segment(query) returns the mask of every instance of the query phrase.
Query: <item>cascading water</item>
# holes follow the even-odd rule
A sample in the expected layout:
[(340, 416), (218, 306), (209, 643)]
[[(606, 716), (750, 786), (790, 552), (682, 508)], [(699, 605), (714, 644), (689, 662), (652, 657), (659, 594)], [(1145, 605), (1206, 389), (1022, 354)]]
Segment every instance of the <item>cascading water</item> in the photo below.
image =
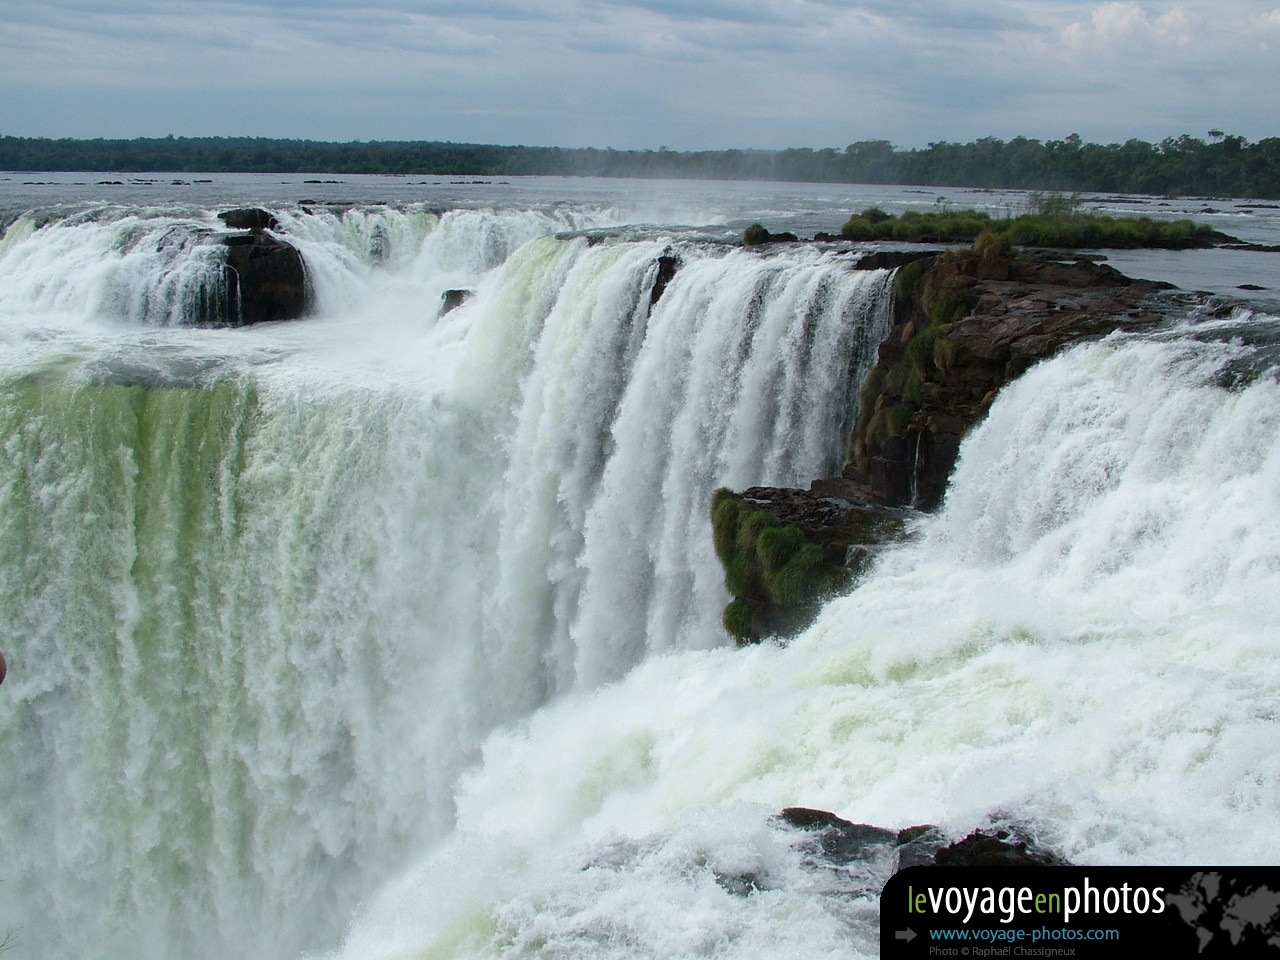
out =
[(218, 239), (221, 225), (210, 215), (198, 217), (177, 215), (172, 211), (123, 209), (112, 206), (101, 206), (43, 223), (44, 217), (26, 216), (7, 227), (0, 249), (5, 271), (0, 289), (0, 309), (7, 315), (29, 314), (44, 325), (104, 318), (157, 325), (177, 325), (215, 313), (219, 302), (228, 296), (223, 279), (224, 249)]
[[(723, 645), (718, 619), (725, 597), (705, 515), (714, 486), (805, 482), (838, 466), (857, 382), (886, 329), (889, 276), (807, 248), (765, 255), (669, 237), (627, 240), (551, 234), (592, 223), (544, 213), (367, 209), (281, 212), (281, 231), (304, 252), (317, 312), (304, 322), (232, 331), (175, 329), (188, 300), (170, 292), (184, 258), (154, 259), (168, 235), (216, 236), (209, 212), (95, 210), (92, 216), (17, 220), (0, 247), (0, 622), (10, 669), (0, 716), (1, 924), (13, 924), (24, 948), (44, 957), (289, 956), (334, 942), (365, 898), (447, 836), (455, 818), (454, 787), (492, 729), (524, 718), (551, 699), (619, 679), (652, 653)], [(464, 306), (441, 316), (440, 292), (457, 286), (476, 290)], [(654, 303), (660, 258), (677, 257), (681, 267)], [(217, 242), (183, 247), (202, 264)]]
[[(492, 735), (458, 795), (458, 833), (368, 907), (338, 956), (346, 960), (408, 956), (629, 958), (668, 956), (752, 958), (877, 956), (876, 894), (890, 866), (872, 862), (840, 870), (811, 859), (798, 838), (769, 819), (783, 806), (802, 803), (893, 828), (931, 821), (956, 834), (993, 821), (1011, 822), (1080, 863), (1275, 863), (1280, 851), (1272, 826), (1280, 809), (1276, 640), (1280, 631), (1280, 387), (1273, 367), (1237, 383), (1231, 367), (1252, 349), (1188, 331), (1142, 340), (1121, 337), (1071, 350), (1035, 368), (998, 397), (987, 420), (967, 439), (943, 510), (920, 523), (917, 540), (891, 553), (857, 589), (827, 606), (811, 629), (787, 646), (684, 653), (648, 660), (619, 684), (562, 698), (521, 726)], [(1273, 336), (1280, 317), (1254, 315), (1243, 324)]]

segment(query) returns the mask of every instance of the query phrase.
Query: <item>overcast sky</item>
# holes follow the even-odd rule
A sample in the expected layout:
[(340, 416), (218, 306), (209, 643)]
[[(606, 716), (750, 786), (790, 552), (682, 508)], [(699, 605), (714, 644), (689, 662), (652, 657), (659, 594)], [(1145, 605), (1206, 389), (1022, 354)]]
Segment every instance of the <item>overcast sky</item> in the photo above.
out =
[(241, 135), (332, 140), (378, 139), (687, 150), (738, 147), (842, 147), (857, 140), (885, 139), (902, 148), (983, 137), (1059, 139), (1071, 133), (1102, 143), (1190, 134), (1203, 138), (1214, 128), (1255, 140), (1280, 135), (1280, 0), (702, 0), (0, 0), (0, 135), (65, 137)]

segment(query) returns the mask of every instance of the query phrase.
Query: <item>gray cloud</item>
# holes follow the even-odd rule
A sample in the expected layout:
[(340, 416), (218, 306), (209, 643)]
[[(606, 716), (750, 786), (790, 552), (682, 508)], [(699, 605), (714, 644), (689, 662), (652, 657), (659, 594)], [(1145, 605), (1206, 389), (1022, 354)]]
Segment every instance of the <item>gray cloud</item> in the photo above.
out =
[(1280, 0), (952, 0), (368, 0), (46, 0), (0, 8), (0, 80), (8, 94), (0, 108), (0, 133), (55, 136), (250, 135), (346, 139), (444, 139), (487, 142), (688, 149), (730, 147), (839, 146), (857, 139), (884, 138), (904, 146), (985, 136), (1055, 138), (1077, 131), (1087, 139), (1150, 139), (1219, 127), (1255, 139), (1276, 134), (1274, 117), (1279, 116)]

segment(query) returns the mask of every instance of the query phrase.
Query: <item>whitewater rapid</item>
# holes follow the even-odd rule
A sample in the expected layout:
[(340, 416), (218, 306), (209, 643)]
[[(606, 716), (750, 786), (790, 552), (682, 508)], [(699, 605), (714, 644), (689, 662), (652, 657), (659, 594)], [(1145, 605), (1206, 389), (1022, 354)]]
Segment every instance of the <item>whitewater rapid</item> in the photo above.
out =
[[(10, 669), (0, 721), (0, 763), (10, 784), (0, 805), (9, 882), (0, 884), (0, 923), (13, 916), (26, 945), (46, 957), (289, 956), (334, 943), (368, 897), (450, 835), (458, 812), (454, 789), (487, 736), (565, 695), (617, 681), (649, 656), (727, 644), (718, 618), (726, 596), (709, 538), (708, 497), (717, 485), (798, 484), (839, 467), (859, 381), (888, 325), (890, 274), (852, 270), (843, 258), (806, 248), (766, 255), (669, 235), (630, 239), (582, 231), (596, 220), (523, 211), (282, 210), (280, 231), (304, 253), (316, 311), (305, 321), (241, 330), (193, 330), (182, 323), (214, 275), (189, 266), (216, 248), (219, 227), (212, 212), (99, 206), (70, 215), (20, 217), (0, 245), (0, 439), (0, 617)], [(440, 294), (456, 287), (475, 291), (463, 307), (444, 313)], [(661, 259), (680, 261), (662, 297), (653, 295)]]
[[(976, 826), (1005, 822), (1081, 864), (1271, 863), (1280, 853), (1272, 826), (1280, 806), (1276, 641), (1280, 631), (1280, 390), (1273, 371), (1245, 385), (1224, 386), (1223, 369), (1248, 348), (1176, 334), (1152, 339), (1116, 338), (1071, 350), (1035, 368), (997, 398), (988, 418), (967, 438), (945, 505), (849, 595), (829, 603), (811, 629), (784, 647), (679, 653), (648, 660), (615, 686), (568, 696), (485, 741), (482, 764), (467, 773), (458, 795), (458, 833), (383, 895), (355, 927), (339, 957), (706, 957), (878, 956), (875, 894), (890, 866), (873, 862), (844, 872), (806, 860), (801, 838), (770, 819), (785, 805), (808, 805), (891, 828), (931, 822), (958, 837)], [(747, 894), (724, 879), (745, 876), (755, 885)]]
[[(1264, 350), (1280, 319), (1260, 310), (1075, 346), (1005, 389), (966, 440), (944, 504), (792, 642), (733, 650), (718, 621), (726, 596), (706, 516), (716, 486), (801, 485), (839, 470), (859, 384), (888, 325), (892, 277), (810, 244), (754, 252), (675, 226), (634, 227), (613, 207), (280, 206), (280, 234), (303, 251), (315, 307), (306, 320), (230, 331), (189, 328), (216, 278), (221, 225), (211, 208), (98, 202), (35, 210), (12, 219), (0, 241), (0, 636), (10, 671), (0, 692), (0, 941), (13, 930), (14, 956), (133, 958), (713, 958), (870, 957), (879, 953), (877, 893), (892, 863), (823, 864), (775, 814), (796, 804), (891, 828), (934, 822), (950, 835), (1005, 822), (1079, 863), (1269, 863), (1277, 859), (1280, 590), (1280, 385)], [(446, 313), (443, 292), (461, 288), (472, 296)], [(679, 267), (655, 300), (663, 259)]]

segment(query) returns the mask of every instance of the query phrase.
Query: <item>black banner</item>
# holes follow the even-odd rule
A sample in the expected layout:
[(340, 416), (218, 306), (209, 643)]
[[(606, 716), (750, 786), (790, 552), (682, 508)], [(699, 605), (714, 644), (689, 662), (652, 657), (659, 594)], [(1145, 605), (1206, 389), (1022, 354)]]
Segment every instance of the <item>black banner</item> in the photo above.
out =
[(906, 868), (891, 878), (881, 895), (881, 956), (889, 958), (1032, 958), (1280, 956), (1280, 867), (921, 867)]

